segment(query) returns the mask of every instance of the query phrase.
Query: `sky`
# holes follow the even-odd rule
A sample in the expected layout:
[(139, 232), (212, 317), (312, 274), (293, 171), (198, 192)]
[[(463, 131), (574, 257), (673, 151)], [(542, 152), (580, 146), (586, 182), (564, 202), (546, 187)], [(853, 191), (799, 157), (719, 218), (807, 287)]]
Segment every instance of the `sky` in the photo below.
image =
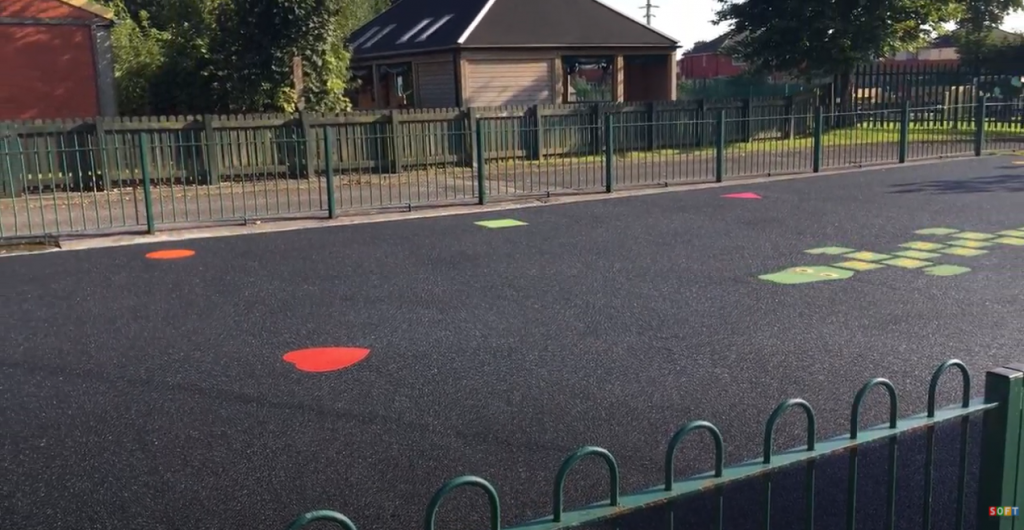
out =
[[(718, 5), (717, 0), (651, 0), (653, 5), (661, 6), (653, 11), (655, 15), (651, 24), (657, 29), (679, 40), (684, 50), (692, 46), (696, 41), (713, 39), (722, 33), (727, 27), (716, 26), (711, 23)], [(602, 0), (607, 4), (639, 20), (643, 20), (645, 0)], [(1004, 28), (1013, 31), (1024, 32), (1024, 13), (1016, 13), (1007, 18)]]

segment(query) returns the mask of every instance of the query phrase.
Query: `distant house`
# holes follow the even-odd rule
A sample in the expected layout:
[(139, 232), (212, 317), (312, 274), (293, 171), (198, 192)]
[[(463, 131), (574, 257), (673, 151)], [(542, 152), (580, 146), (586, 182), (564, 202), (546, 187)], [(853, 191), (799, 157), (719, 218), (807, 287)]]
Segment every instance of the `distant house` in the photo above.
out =
[(678, 62), (678, 78), (683, 79), (705, 79), (736, 76), (745, 70), (745, 63), (725, 52), (725, 48), (733, 41), (734, 36), (730, 31), (708, 42), (699, 44), (692, 49), (684, 53), (682, 57)]
[(113, 23), (113, 14), (110, 10), (85, 0), (0, 0), (0, 120), (82, 118), (117, 114), (110, 29)]
[[(958, 64), (960, 58), (957, 48), (955, 34), (947, 34), (934, 39), (926, 46), (918, 50), (898, 52), (893, 57), (887, 58), (886, 62), (895, 61), (908, 64), (922, 63), (929, 64)], [(1013, 41), (1019, 42), (1024, 40), (1024, 36), (996, 28), (989, 36), (990, 41), (1002, 43)]]
[(574, 75), (588, 83), (609, 81), (608, 98), (614, 101), (674, 100), (677, 81), (674, 57), (679, 42), (595, 0), (402, 0), (354, 32), (347, 43), (352, 51), (351, 68), (360, 88), (350, 95), (357, 108), (464, 107), (548, 104), (573, 101)]

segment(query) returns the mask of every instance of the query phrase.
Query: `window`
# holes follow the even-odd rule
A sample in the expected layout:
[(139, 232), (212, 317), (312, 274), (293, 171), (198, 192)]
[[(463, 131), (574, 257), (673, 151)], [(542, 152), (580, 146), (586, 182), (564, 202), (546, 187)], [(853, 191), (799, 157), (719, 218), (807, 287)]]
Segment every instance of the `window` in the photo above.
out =
[(363, 46), (364, 49), (368, 48), (378, 41), (382, 37), (386, 34), (396, 26), (395, 24), (391, 24), (378, 33)]
[(368, 38), (372, 36), (376, 31), (381, 28), (375, 26), (369, 30), (352, 43), (352, 48), (356, 48), (361, 44)]
[(429, 27), (425, 32), (416, 39), (416, 42), (423, 42), (442, 25), (450, 19), (451, 19), (453, 15), (447, 15), (442, 18)]
[(594, 57), (590, 58), (576, 57), (563, 57), (563, 101), (568, 103), (579, 102), (600, 102), (613, 100), (613, 58), (607, 57)]
[(409, 31), (402, 36), (396, 43), (400, 44), (404, 43), (427, 24), (434, 20), (431, 18), (426, 18), (420, 22)]

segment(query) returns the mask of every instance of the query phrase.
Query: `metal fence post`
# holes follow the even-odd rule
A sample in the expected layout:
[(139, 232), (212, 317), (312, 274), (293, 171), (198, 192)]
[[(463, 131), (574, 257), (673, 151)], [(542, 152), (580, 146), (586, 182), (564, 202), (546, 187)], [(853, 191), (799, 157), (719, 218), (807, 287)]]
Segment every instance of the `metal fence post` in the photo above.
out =
[(715, 181), (720, 183), (724, 181), (725, 167), (725, 143), (726, 138), (725, 125), (725, 110), (721, 109), (717, 111), (716, 120), (715, 153)]
[(901, 118), (899, 136), (899, 149), (898, 162), (902, 164), (907, 162), (908, 157), (909, 143), (910, 111), (910, 104), (909, 99), (903, 102), (901, 114)]
[(333, 152), (334, 134), (333, 127), (329, 125), (324, 128), (324, 160), (326, 184), (327, 202), (328, 215), (330, 219), (335, 219), (337, 215), (335, 192), (335, 185), (333, 167), (333, 160), (332, 156)]
[(985, 123), (986, 101), (987, 97), (985, 95), (981, 95), (978, 99), (975, 114), (975, 129), (974, 148), (975, 156), (981, 157), (985, 144), (985, 134), (984, 127)]
[(143, 193), (147, 232), (149, 234), (155, 234), (155, 222), (152, 197), (150, 174), (149, 152), (150, 150), (149, 133), (140, 131), (138, 141), (139, 146), (140, 168), (143, 185)]
[(997, 368), (987, 372), (985, 379), (985, 403), (999, 403), (998, 407), (983, 412), (980, 471), (978, 498), (978, 530), (1009, 530), (1013, 528), (1014, 518), (993, 516), (989, 514), (990, 507), (1021, 506), (1021, 498), (1024, 494), (1018, 486), (1018, 470), (1020, 463), (1020, 449), (1024, 391), (1024, 371), (1012, 368)]
[(482, 127), (481, 120), (477, 118), (473, 125), (475, 136), (475, 154), (477, 177), (478, 201), (480, 205), (485, 204), (487, 199), (486, 181), (485, 160), (484, 151), (485, 147), (484, 140), (484, 132)]
[(604, 125), (605, 145), (604, 153), (605, 171), (605, 189), (606, 193), (612, 193), (614, 186), (614, 146), (613, 123), (613, 115), (609, 113), (604, 116)]
[(812, 159), (812, 171), (815, 173), (820, 172), (822, 164), (822, 139), (824, 124), (823, 113), (823, 109), (821, 105), (817, 105), (814, 109), (813, 122)]

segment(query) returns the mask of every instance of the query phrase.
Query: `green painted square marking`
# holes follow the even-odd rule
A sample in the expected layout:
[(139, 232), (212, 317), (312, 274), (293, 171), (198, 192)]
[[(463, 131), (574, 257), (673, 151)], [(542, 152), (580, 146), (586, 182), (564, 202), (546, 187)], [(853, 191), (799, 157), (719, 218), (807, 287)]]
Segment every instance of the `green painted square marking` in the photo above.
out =
[(996, 237), (995, 235), (983, 233), (973, 232), (961, 232), (954, 235), (961, 239), (979, 240), (983, 240), (992, 239)]
[(876, 263), (871, 263), (863, 261), (855, 261), (849, 261), (833, 264), (833, 266), (838, 267), (855, 270), (856, 271), (866, 271), (880, 268), (884, 268), (884, 266)]
[(988, 251), (963, 247), (952, 247), (938, 251), (940, 252), (952, 255), (968, 257), (972, 257), (982, 255), (987, 253)]
[(862, 251), (849, 254), (845, 254), (844, 257), (852, 258), (852, 259), (860, 261), (879, 261), (891, 258), (891, 256), (883, 254), (875, 253), (867, 251)]
[(1010, 237), (1002, 237), (991, 241), (994, 243), (998, 243), (1015, 246), (1024, 246), (1024, 238)]
[(960, 231), (956, 229), (944, 228), (927, 228), (915, 231), (914, 233), (922, 235), (945, 235), (954, 234)]
[(910, 269), (915, 269), (927, 266), (932, 265), (930, 262), (907, 258), (898, 258), (884, 261), (881, 263), (898, 267)]
[(498, 219), (492, 220), (475, 222), (474, 224), (488, 228), (494, 229), (521, 226), (527, 225), (527, 223), (513, 219)]
[(1024, 230), (1007, 230), (1005, 231), (997, 232), (998, 235), (1007, 236), (1018, 238), (1024, 238)]
[(842, 247), (822, 247), (820, 248), (810, 249), (804, 251), (805, 253), (819, 255), (839, 255), (848, 253), (854, 251), (855, 249), (848, 248)]
[(970, 268), (954, 265), (935, 265), (937, 266), (930, 267), (923, 270), (927, 275), (944, 277), (945, 276), (953, 276), (965, 273), (971, 271)]
[(954, 240), (949, 242), (950, 245), (971, 248), (982, 248), (992, 246), (993, 243), (973, 240)]
[(899, 256), (916, 259), (929, 259), (941, 256), (940, 254), (931, 252), (927, 252), (915, 250), (909, 250), (905, 251), (895, 252), (892, 254)]
[(946, 247), (946, 245), (935, 243), (919, 241), (914, 241), (898, 245), (901, 247), (913, 249), (915, 250), (930, 251), (942, 249)]

